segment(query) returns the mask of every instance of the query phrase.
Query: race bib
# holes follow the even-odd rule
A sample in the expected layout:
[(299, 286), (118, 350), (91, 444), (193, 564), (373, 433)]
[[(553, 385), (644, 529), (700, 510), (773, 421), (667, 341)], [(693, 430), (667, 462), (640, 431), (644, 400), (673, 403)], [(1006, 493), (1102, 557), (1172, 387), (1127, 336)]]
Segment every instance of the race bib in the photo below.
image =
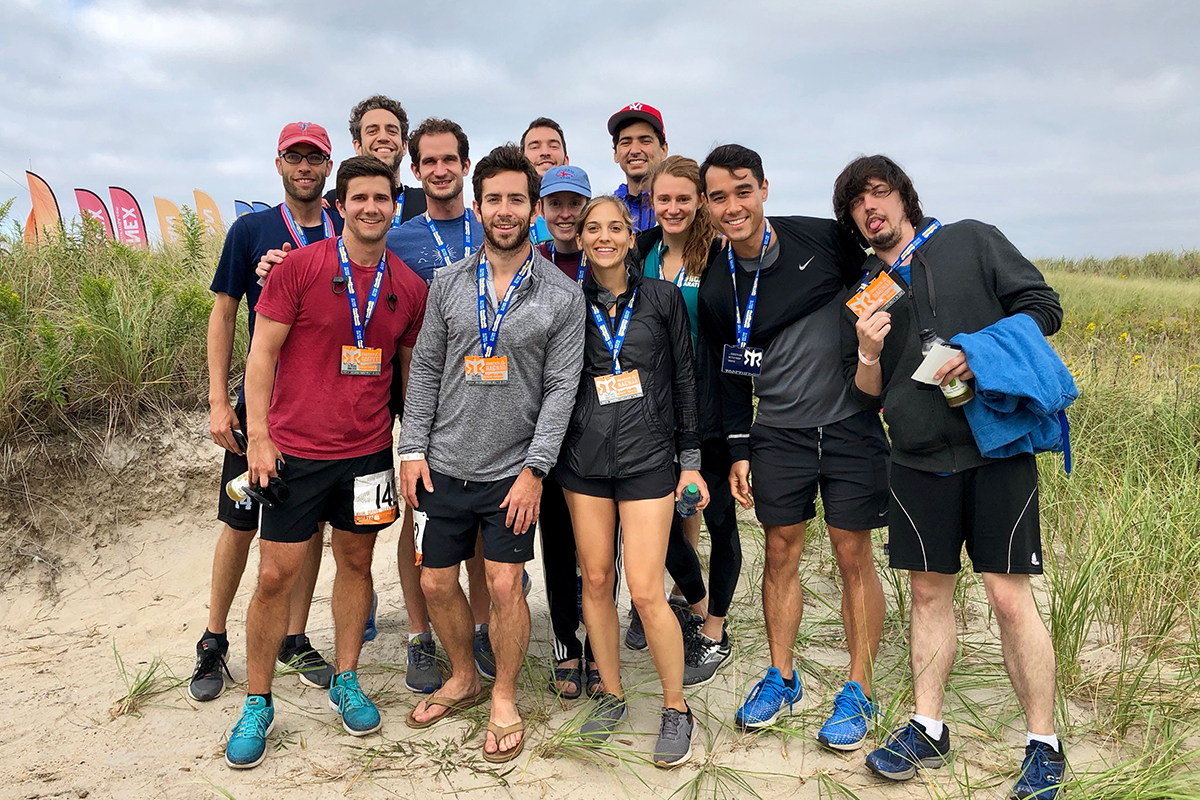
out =
[(629, 372), (623, 372), (619, 374), (598, 376), (594, 378), (599, 401), (602, 406), (631, 399), (643, 397), (643, 391), (638, 372), (636, 369)]
[(464, 360), (465, 379), (468, 384), (475, 385), (503, 385), (507, 383), (508, 379), (507, 356), (494, 357), (466, 356)]
[(353, 513), (355, 523), (361, 525), (370, 525), (389, 524), (395, 521), (397, 514), (397, 494), (394, 468), (355, 478), (354, 483)]
[(864, 288), (856, 294), (845, 304), (860, 318), (870, 304), (883, 300), (884, 304), (877, 310), (885, 310), (889, 308), (906, 293), (886, 272), (882, 272)]
[(414, 530), (415, 558), (415, 566), (421, 566), (423, 555), (423, 540), (428, 520), (428, 515), (424, 512), (415, 509), (413, 510)]
[(341, 374), (355, 376), (377, 376), (381, 374), (382, 360), (382, 348), (360, 348), (356, 346), (343, 345), (341, 356)]
[(730, 345), (725, 345), (723, 350), (722, 373), (755, 377), (760, 376), (763, 353), (762, 349), (747, 347), (743, 348)]

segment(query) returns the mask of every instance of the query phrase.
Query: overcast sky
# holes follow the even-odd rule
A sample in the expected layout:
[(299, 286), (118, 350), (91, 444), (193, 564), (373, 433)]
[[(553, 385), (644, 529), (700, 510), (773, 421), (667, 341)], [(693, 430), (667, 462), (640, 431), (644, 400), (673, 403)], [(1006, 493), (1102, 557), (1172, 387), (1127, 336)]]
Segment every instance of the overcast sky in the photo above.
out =
[(17, 197), (13, 216), (23, 222), (30, 206), (22, 172), (30, 168), (51, 183), (64, 216), (78, 214), (72, 188), (90, 188), (108, 200), (108, 185), (125, 186), (137, 197), (154, 233), (153, 195), (192, 205), (193, 187), (215, 196), (228, 225), (235, 198), (278, 203), (283, 193), (272, 161), (279, 128), (293, 119), (318, 122), (330, 130), (336, 160), (352, 154), (346, 118), (355, 101), (379, 91), (402, 101), (414, 126), (427, 115), (453, 118), (467, 131), (475, 160), (503, 141), (518, 139), (529, 119), (546, 114), (563, 124), (572, 163), (589, 171), (594, 189), (609, 191), (621, 181), (604, 123), (627, 102), (642, 101), (662, 110), (671, 152), (701, 159), (712, 145), (736, 140), (761, 152), (771, 186), (768, 213), (829, 215), (832, 182), (846, 162), (860, 153), (884, 152), (899, 161), (914, 179), (926, 212), (946, 222), (970, 216), (995, 224), (1030, 257), (1130, 254), (1200, 246), (1200, 2), (965, 2), (932, 0), (854, 2), (693, 0), (687, 3), (613, 2), (275, 2), (236, 0), (177, 3), (131, 0), (0, 0), (0, 171), (0, 198)]

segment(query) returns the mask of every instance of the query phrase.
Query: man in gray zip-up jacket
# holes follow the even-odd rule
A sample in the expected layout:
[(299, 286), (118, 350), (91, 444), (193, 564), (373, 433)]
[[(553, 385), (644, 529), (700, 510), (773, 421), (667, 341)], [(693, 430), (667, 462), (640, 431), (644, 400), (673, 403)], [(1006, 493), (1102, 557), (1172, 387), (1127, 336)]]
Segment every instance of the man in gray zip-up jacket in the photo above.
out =
[(515, 681), (529, 641), (529, 611), (522, 592), (522, 567), (533, 555), (534, 522), (538, 514), (542, 479), (556, 461), (575, 401), (582, 364), (585, 313), (583, 295), (571, 280), (530, 246), (528, 235), (541, 183), (532, 165), (515, 145), (504, 145), (480, 161), (473, 176), (475, 210), (485, 229), (484, 247), (469, 258), (436, 272), (430, 291), (425, 322), (413, 351), (399, 449), (402, 493), (417, 514), (423, 583), (433, 624), (451, 661), (452, 675), (435, 695), (419, 704), (408, 717), (409, 726), (422, 729), (482, 697), (472, 652), (472, 622), (469, 604), (458, 583), (459, 564), (474, 554), (477, 531), (482, 541), (492, 609), (489, 631), (496, 671), (484, 758), (494, 763), (511, 760), (524, 748), (524, 727), (515, 703)]

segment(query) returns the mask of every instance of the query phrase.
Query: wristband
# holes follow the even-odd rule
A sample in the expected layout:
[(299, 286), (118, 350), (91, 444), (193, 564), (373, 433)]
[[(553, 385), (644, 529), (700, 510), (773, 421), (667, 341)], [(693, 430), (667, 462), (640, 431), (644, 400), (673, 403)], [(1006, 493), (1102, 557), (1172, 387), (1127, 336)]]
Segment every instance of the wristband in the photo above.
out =
[(865, 365), (869, 366), (873, 366), (879, 363), (880, 359), (879, 357), (873, 360), (867, 359), (860, 348), (858, 350), (858, 357), (859, 361)]
[(399, 460), (402, 462), (418, 461), (425, 460), (425, 453), (405, 453), (403, 454), (399, 454)]

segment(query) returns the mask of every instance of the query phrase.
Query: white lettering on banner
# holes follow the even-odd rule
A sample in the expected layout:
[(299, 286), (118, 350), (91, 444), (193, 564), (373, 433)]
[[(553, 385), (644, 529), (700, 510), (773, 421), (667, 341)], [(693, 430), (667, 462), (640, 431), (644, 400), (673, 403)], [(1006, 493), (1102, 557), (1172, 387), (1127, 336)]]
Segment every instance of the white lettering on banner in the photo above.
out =
[(120, 210), (122, 220), (121, 225), (125, 237), (132, 241), (140, 243), (142, 239), (141, 229), (137, 218), (136, 209), (132, 207), (121, 207)]

